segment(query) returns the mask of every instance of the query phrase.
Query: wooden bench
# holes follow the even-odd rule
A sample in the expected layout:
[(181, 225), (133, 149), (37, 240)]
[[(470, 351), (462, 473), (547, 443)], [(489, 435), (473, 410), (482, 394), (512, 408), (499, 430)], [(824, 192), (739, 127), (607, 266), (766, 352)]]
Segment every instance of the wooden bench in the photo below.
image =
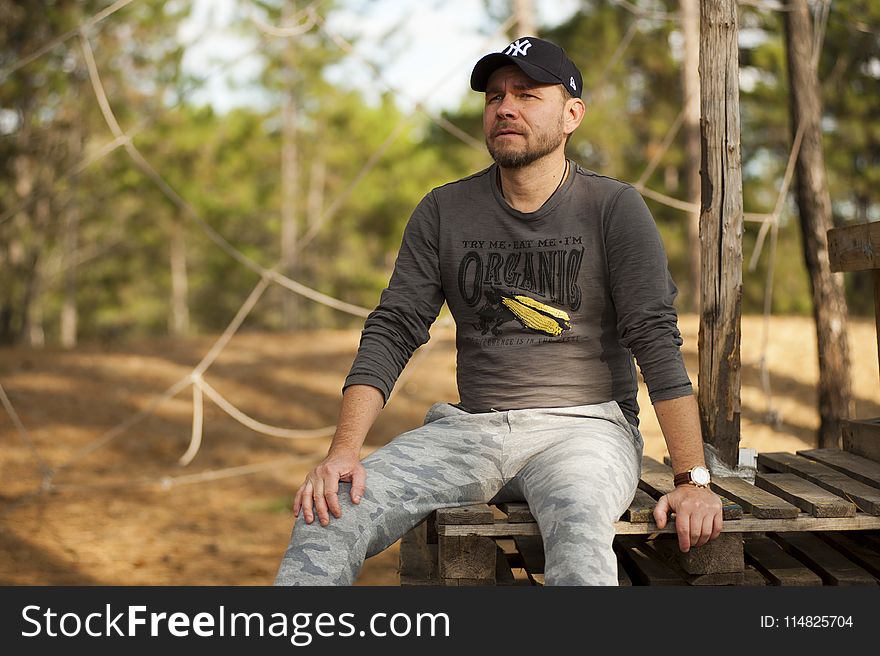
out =
[[(633, 503), (615, 525), (614, 549), (617, 555), (620, 585), (877, 585), (880, 581), (880, 463), (839, 449), (810, 449), (796, 453), (760, 453), (755, 483), (737, 478), (717, 478), (712, 485), (724, 502), (724, 525), (721, 537), (683, 555), (678, 549), (673, 520), (661, 531), (654, 522), (652, 512), (658, 498), (673, 488), (671, 468), (650, 458), (643, 458), (642, 476)], [(543, 585), (544, 557), (540, 531), (526, 503), (509, 503), (491, 507), (485, 504), (438, 510), (402, 538), (400, 550), (400, 585)]]

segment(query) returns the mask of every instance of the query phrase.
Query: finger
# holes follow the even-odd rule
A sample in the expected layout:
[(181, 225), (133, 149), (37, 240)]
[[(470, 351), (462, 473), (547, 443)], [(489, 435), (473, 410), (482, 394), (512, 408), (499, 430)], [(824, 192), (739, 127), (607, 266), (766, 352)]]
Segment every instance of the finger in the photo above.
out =
[(320, 523), (325, 527), (329, 522), (329, 515), (327, 505), (324, 496), (324, 482), (322, 478), (318, 477), (315, 482), (315, 488), (312, 496), (313, 496), (315, 506), (315, 510)]
[(354, 504), (359, 504), (365, 490), (366, 469), (363, 466), (359, 465), (352, 471), (352, 477), (351, 498)]
[(697, 513), (693, 513), (688, 517), (690, 541), (690, 547), (701, 546), (700, 541), (702, 537), (702, 531), (703, 525), (701, 516)]
[(668, 501), (666, 495), (663, 495), (655, 506), (653, 513), (654, 518), (658, 528), (662, 529), (665, 528), (667, 521), (667, 514), (669, 507)]
[(314, 520), (313, 505), (313, 501), (312, 497), (313, 491), (313, 486), (310, 480), (308, 480), (302, 489), (302, 498), (301, 500), (304, 518), (307, 524), (311, 524)]
[(680, 551), (684, 553), (689, 552), (691, 540), (690, 535), (690, 519), (688, 515), (679, 512), (676, 516), (676, 527), (678, 538)]
[(713, 530), (711, 539), (715, 539), (721, 534), (723, 525), (723, 513), (719, 511), (714, 514), (713, 520)]
[(327, 504), (329, 511), (337, 518), (341, 517), (341, 509), (338, 498), (339, 478), (338, 474), (326, 474), (324, 481), (324, 498)]
[(293, 505), (293, 513), (295, 517), (298, 516), (299, 510), (301, 506), (301, 502), (302, 496), (303, 486), (301, 486), (296, 493)]
[(703, 518), (701, 525), (701, 534), (698, 542), (695, 546), (703, 546), (710, 540), (712, 532), (713, 526), (714, 515), (708, 515)]

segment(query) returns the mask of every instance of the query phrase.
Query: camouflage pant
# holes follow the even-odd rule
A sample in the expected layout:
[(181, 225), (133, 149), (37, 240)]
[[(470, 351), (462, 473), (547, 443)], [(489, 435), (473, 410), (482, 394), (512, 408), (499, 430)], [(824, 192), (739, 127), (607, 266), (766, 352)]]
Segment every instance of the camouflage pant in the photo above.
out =
[(316, 519), (310, 526), (297, 516), (291, 540), (281, 563), (274, 585), (352, 585), (365, 558), (383, 551), (437, 508), (525, 499), (541, 530), (546, 555), (545, 578), (546, 585), (617, 585), (617, 564), (612, 548), (613, 524), (630, 504), (638, 483), (643, 445), (641, 433), (627, 422), (616, 401), (599, 404), (470, 414), (448, 403), (433, 404), (422, 427), (403, 433), (362, 461), (367, 473), (365, 494), (358, 505), (351, 503), (348, 483), (340, 483), (339, 499), (343, 515), (324, 528)]

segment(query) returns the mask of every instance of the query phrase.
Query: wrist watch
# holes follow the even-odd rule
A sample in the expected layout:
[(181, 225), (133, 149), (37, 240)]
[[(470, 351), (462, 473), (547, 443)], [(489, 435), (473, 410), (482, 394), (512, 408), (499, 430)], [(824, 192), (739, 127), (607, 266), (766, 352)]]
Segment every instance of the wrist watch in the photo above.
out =
[(708, 487), (710, 480), (710, 473), (706, 467), (697, 465), (686, 471), (675, 475), (674, 478), (674, 485), (677, 487), (681, 485), (688, 484), (698, 487), (704, 488)]

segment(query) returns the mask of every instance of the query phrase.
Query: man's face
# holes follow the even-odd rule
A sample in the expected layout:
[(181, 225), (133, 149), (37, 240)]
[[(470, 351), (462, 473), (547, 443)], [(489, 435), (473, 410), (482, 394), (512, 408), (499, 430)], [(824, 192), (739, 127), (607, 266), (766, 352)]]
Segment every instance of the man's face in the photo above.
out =
[(507, 168), (521, 168), (553, 152), (563, 144), (566, 138), (564, 127), (565, 97), (559, 85), (539, 83), (529, 77), (514, 64), (497, 69), (489, 79), (486, 90), (483, 123), (484, 134), (489, 152), (498, 165)]

